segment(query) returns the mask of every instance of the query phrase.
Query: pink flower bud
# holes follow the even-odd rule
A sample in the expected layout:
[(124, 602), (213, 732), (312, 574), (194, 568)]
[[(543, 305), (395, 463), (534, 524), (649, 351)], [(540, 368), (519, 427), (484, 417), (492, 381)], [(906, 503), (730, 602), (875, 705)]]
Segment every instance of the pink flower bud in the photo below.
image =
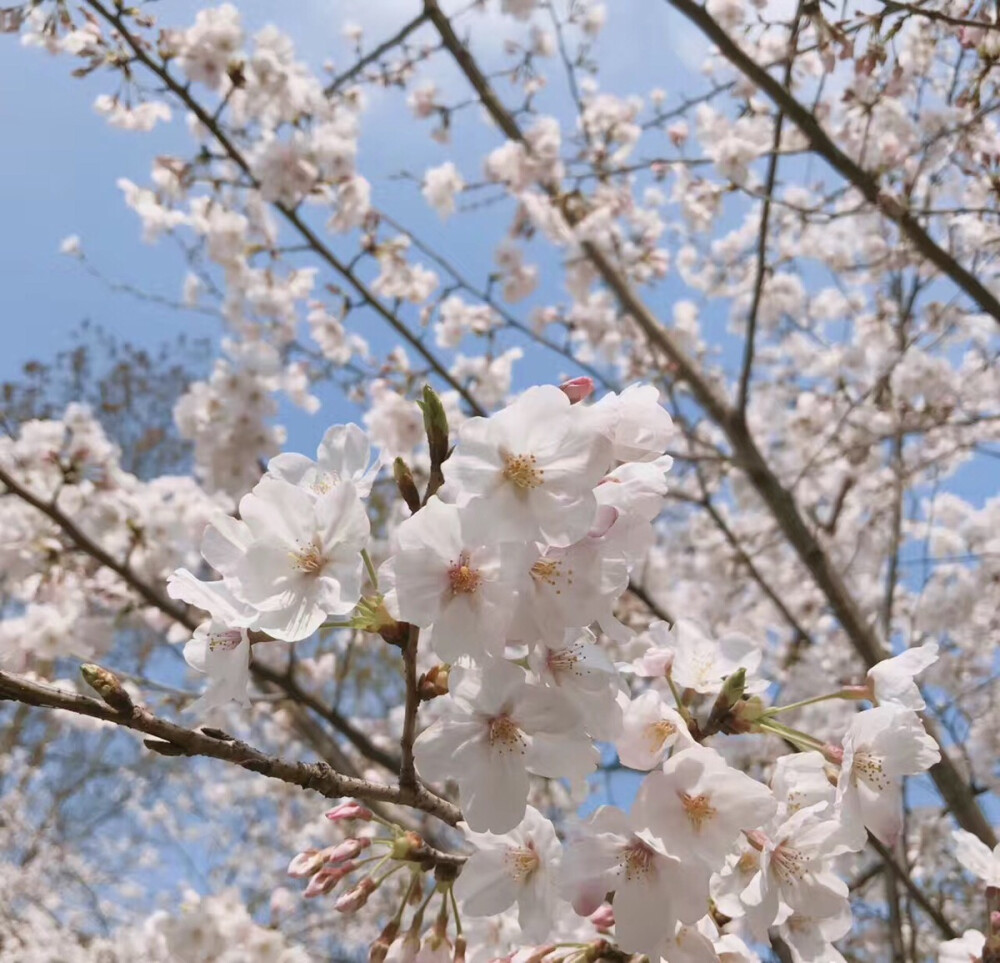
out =
[(339, 897), (334, 905), (337, 911), (348, 914), (355, 912), (366, 904), (370, 896), (376, 888), (376, 884), (370, 876), (366, 876), (359, 881), (355, 887)]
[(598, 931), (605, 931), (613, 927), (615, 923), (613, 909), (610, 904), (605, 903), (588, 917)]
[(372, 821), (373, 815), (371, 811), (354, 800), (350, 800), (340, 804), (325, 813), (326, 818), (332, 821), (349, 820), (353, 819), (365, 821)]
[(296, 855), (290, 862), (287, 869), (287, 875), (293, 878), (307, 878), (314, 875), (323, 865), (326, 861), (325, 851), (310, 849)]
[(338, 867), (331, 867), (322, 869), (313, 876), (303, 894), (304, 898), (312, 898), (319, 895), (324, 895), (328, 893), (346, 876), (358, 868), (356, 863), (347, 863)]
[(586, 377), (580, 377), (566, 381), (559, 386), (562, 391), (566, 394), (572, 404), (578, 403), (589, 397), (594, 392), (594, 384), (593, 379)]
[(820, 750), (827, 761), (836, 765), (841, 765), (843, 761), (843, 748), (830, 744), (825, 744)]
[(323, 851), (326, 855), (326, 862), (333, 864), (340, 863), (346, 860), (352, 860), (371, 845), (370, 839), (364, 838), (350, 838), (335, 846), (330, 847)]

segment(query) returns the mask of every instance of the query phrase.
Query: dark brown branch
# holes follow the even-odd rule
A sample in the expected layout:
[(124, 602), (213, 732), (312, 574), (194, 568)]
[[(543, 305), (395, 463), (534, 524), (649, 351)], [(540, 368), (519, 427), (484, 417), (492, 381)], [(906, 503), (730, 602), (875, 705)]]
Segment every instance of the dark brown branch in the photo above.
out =
[(166, 744), (163, 754), (215, 758), (305, 789), (311, 789), (330, 799), (350, 797), (365, 801), (392, 803), (419, 809), (453, 826), (462, 818), (459, 808), (418, 786), (408, 788), (391, 786), (340, 774), (324, 763), (291, 762), (265, 753), (241, 741), (216, 739), (196, 730), (188, 729), (157, 717), (143, 707), (134, 707), (131, 714), (118, 712), (103, 702), (0, 672), (0, 699), (50, 709), (60, 709), (104, 721), (151, 736)]
[(427, 19), (425, 14), (421, 12), (392, 36), (361, 57), (355, 64), (329, 82), (324, 89), (324, 93), (328, 96), (332, 95), (359, 75), (366, 67), (375, 62), (391, 50), (405, 41), (407, 37), (421, 26)]
[(896, 860), (892, 853), (873, 835), (869, 832), (868, 841), (880, 856), (884, 865), (892, 874), (906, 889), (914, 901), (933, 921), (945, 939), (955, 939), (960, 935), (952, 926), (942, 913), (928, 898)]
[[(191, 612), (144, 581), (125, 563), (117, 560), (79, 528), (55, 503), (44, 501), (16, 480), (4, 468), (0, 467), (0, 482), (12, 493), (42, 513), (64, 532), (76, 548), (116, 574), (147, 603), (191, 631), (197, 628), (198, 620)], [(295, 701), (306, 706), (328, 722), (366, 757), (385, 766), (393, 773), (399, 772), (399, 759), (379, 748), (334, 709), (309, 694), (292, 680), (259, 662), (252, 662), (251, 671), (256, 678), (277, 686)]]
[(417, 715), (420, 701), (416, 664), (420, 630), (415, 626), (410, 626), (407, 640), (402, 649), (405, 691), (404, 719), (402, 735), (400, 740), (402, 759), (399, 771), (400, 788), (413, 788), (418, 784), (414, 765), (413, 746), (416, 735)]
[(935, 242), (920, 224), (899, 200), (882, 190), (877, 177), (864, 169), (837, 146), (824, 130), (815, 115), (795, 98), (789, 89), (744, 51), (696, 0), (666, 0), (669, 4), (697, 26), (735, 68), (757, 86), (796, 126), (806, 138), (813, 151), (823, 158), (887, 218), (896, 224), (918, 252), (942, 271), (984, 311), (1000, 323), (1000, 302), (978, 278)]

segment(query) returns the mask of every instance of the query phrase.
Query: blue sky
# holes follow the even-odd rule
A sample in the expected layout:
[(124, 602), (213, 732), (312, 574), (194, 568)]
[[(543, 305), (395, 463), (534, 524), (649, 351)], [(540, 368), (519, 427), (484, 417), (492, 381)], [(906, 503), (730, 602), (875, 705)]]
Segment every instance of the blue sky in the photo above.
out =
[[(147, 135), (120, 131), (108, 126), (91, 108), (96, 94), (114, 90), (115, 78), (103, 71), (82, 80), (71, 78), (72, 60), (21, 47), (14, 37), (4, 37), (0, 65), (0, 144), (0, 209), (6, 229), (0, 232), (0, 257), (6, 282), (0, 286), (0, 320), (6, 349), (0, 357), (0, 380), (14, 378), (26, 360), (44, 360), (69, 343), (70, 334), (85, 318), (141, 345), (153, 345), (181, 333), (219, 338), (220, 322), (191, 312), (174, 312), (113, 291), (58, 251), (60, 241), (69, 234), (80, 234), (89, 261), (107, 277), (168, 298), (178, 298), (185, 270), (179, 254), (168, 241), (155, 246), (141, 244), (139, 219), (126, 207), (115, 181), (121, 176), (145, 186), (153, 157), (160, 153), (184, 153), (192, 146), (179, 118)], [(399, 94), (375, 94), (363, 119), (360, 167), (373, 183), (375, 202), (442, 249), (476, 280), (483, 278), (508, 213), (497, 213), (494, 231), (483, 231), (482, 221), (458, 216), (445, 225), (427, 209), (413, 184), (391, 178), (404, 166), (418, 174), (426, 167), (454, 158), (469, 181), (479, 178), (482, 155), (499, 141), (488, 125), (462, 121), (462, 142), (443, 149), (428, 137), (430, 127), (413, 122)], [(699, 81), (686, 63), (664, 52), (682, 47), (688, 55), (699, 45), (664, 3), (631, 4), (628, 17), (612, 15), (602, 42), (602, 86), (623, 93), (646, 93), (652, 87), (695, 89)], [(253, 0), (238, 4), (249, 34), (273, 20), (295, 40), (299, 56), (317, 68), (328, 58), (343, 66), (351, 62), (339, 32), (343, 20), (355, 20), (365, 28), (366, 43), (375, 44), (418, 10), (417, 0), (342, 1), (300, 0), (292, 4)], [(291, 412), (289, 446), (309, 449), (329, 422), (347, 411), (331, 391), (323, 394), (324, 407), (314, 419)], [(152, 6), (166, 26), (186, 26), (202, 4), (187, 0), (172, 0)], [(524, 30), (492, 12), (476, 31), (488, 54), (499, 52), (497, 24), (510, 36)], [(566, 370), (566, 362), (549, 357), (522, 364), (518, 379), (550, 379)], [(425, 72), (461, 100), (467, 95), (442, 57)], [(543, 283), (535, 302), (562, 297), (558, 286)], [(378, 320), (366, 318), (366, 337), (378, 331)], [(552, 74), (561, 89), (562, 75)]]

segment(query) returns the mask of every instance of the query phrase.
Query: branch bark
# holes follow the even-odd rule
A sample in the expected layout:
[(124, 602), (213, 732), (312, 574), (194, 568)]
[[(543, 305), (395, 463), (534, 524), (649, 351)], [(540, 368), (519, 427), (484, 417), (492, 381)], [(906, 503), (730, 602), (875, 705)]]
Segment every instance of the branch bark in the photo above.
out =
[(350, 797), (365, 801), (391, 803), (416, 808), (455, 826), (461, 818), (461, 812), (456, 806), (432, 794), (418, 785), (410, 788), (398, 787), (343, 775), (324, 763), (293, 762), (267, 754), (241, 741), (218, 739), (157, 717), (143, 707), (137, 706), (129, 713), (120, 713), (98, 700), (27, 680), (11, 674), (0, 672), (0, 699), (44, 708), (57, 709), (100, 720), (153, 737), (171, 747), (170, 755), (214, 758), (305, 789), (311, 789), (330, 799)]

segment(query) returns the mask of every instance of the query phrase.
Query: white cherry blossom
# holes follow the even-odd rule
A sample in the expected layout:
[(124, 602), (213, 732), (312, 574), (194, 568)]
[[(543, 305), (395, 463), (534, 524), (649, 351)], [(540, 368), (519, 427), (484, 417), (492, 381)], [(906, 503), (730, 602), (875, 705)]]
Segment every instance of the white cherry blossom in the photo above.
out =
[(687, 863), (701, 863), (712, 871), (720, 869), (727, 855), (736, 845), (741, 832), (754, 829), (766, 823), (775, 813), (776, 803), (769, 789), (743, 773), (729, 766), (715, 750), (696, 745), (674, 754), (665, 762), (662, 771), (652, 773), (643, 779), (633, 809), (633, 816), (653, 834), (663, 840), (669, 851)]
[(433, 647), (441, 658), (452, 663), (466, 654), (478, 658), (503, 655), (505, 631), (512, 616), (521, 573), (523, 549), (511, 543), (490, 546), (469, 535), (470, 511), (434, 498), (398, 527), (395, 535), (400, 549), (381, 567), (380, 583), (387, 591), (386, 604), (401, 619), (421, 627), (433, 626)]
[(555, 385), (529, 389), (508, 407), (489, 418), (471, 418), (460, 427), (456, 450), (445, 466), (445, 476), (450, 488), (464, 501), (474, 505), (483, 525), (503, 524), (509, 539), (542, 539), (551, 546), (566, 547), (584, 536), (590, 528), (597, 508), (593, 489), (609, 466), (609, 444)]
[(521, 929), (526, 939), (541, 943), (545, 941), (554, 925), (557, 909), (557, 878), (562, 848), (552, 823), (533, 807), (527, 806), (523, 820), (516, 828), (504, 834), (466, 832), (466, 838), (475, 848), (456, 883), (455, 892), (463, 911), (471, 916), (490, 916), (501, 913), (516, 903)]
[(845, 822), (855, 834), (855, 840), (862, 840), (866, 828), (888, 846), (894, 845), (903, 822), (901, 778), (907, 775), (916, 775), (927, 770), (939, 760), (940, 752), (936, 743), (926, 732), (918, 716), (912, 710), (886, 705), (864, 711), (855, 715), (843, 740), (843, 755), (837, 787), (837, 803)]
[(580, 778), (595, 769), (598, 751), (579, 727), (579, 718), (572, 706), (549, 689), (530, 683), (523, 669), (502, 660), (491, 660), (478, 669), (454, 669), (445, 715), (418, 736), (413, 748), (417, 767), (423, 778), (435, 781), (456, 779), (465, 820), (473, 831), (510, 832), (523, 818), (529, 786), (529, 772), (549, 777)]
[(920, 711), (925, 708), (925, 702), (914, 679), (918, 674), (938, 660), (938, 646), (936, 642), (929, 642), (920, 646), (909, 649), (897, 656), (884, 660), (868, 670), (867, 679), (874, 701), (878, 704), (894, 704), (916, 711)]

